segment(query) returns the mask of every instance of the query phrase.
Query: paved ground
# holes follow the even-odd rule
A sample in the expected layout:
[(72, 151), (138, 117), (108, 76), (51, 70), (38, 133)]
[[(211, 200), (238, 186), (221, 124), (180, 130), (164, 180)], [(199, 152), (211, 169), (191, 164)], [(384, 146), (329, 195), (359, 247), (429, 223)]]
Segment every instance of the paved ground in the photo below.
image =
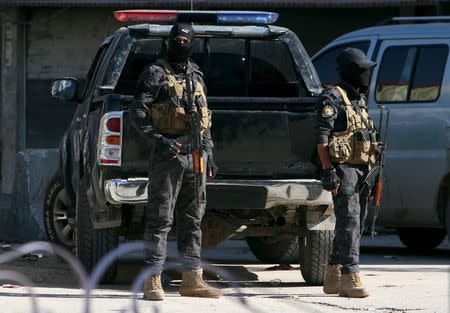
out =
[[(159, 312), (228, 312), (232, 313), (245, 312), (436, 312), (446, 313), (450, 311), (449, 300), (450, 247), (447, 240), (437, 249), (430, 252), (411, 251), (403, 247), (395, 235), (380, 237), (374, 240), (363, 239), (362, 278), (372, 295), (365, 299), (351, 299), (325, 295), (321, 291), (321, 287), (307, 287), (299, 273), (299, 268), (289, 271), (267, 271), (271, 265), (258, 263), (251, 254), (243, 241), (230, 241), (218, 249), (205, 251), (205, 257), (214, 268), (231, 273), (234, 278), (232, 284), (238, 288), (229, 288), (229, 282), (215, 281), (216, 286), (224, 288), (226, 296), (220, 300), (198, 299), (180, 297), (177, 291), (179, 284), (176, 274), (170, 273), (174, 279), (168, 290), (166, 301), (157, 304), (153, 307), (153, 303), (138, 301), (139, 312), (153, 312), (154, 307)], [(36, 286), (34, 291), (38, 296), (37, 300), (42, 312), (48, 313), (57, 312), (82, 312), (83, 294), (76, 286), (76, 279), (59, 260), (44, 256), (36, 261), (23, 259), (0, 268), (18, 271), (30, 277)], [(131, 303), (130, 283), (138, 270), (137, 264), (121, 264), (117, 283), (95, 291), (91, 305), (91, 312), (127, 312)], [(29, 298), (24, 287), (3, 285), (0, 289), (0, 313), (32, 313)]]

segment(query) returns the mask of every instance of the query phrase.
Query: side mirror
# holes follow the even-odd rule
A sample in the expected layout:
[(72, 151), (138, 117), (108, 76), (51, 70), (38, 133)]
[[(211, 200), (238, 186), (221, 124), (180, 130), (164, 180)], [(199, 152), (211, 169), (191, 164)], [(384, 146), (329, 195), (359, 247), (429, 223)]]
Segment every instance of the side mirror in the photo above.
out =
[(51, 88), (51, 97), (58, 100), (75, 101), (77, 98), (78, 83), (77, 79), (73, 78), (61, 78), (54, 81), (53, 82)]

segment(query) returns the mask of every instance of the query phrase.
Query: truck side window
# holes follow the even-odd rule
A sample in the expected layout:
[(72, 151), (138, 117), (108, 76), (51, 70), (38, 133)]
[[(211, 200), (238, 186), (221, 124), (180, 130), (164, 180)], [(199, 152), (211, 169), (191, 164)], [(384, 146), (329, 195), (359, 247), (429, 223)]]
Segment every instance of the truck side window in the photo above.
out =
[(114, 90), (117, 94), (134, 95), (138, 79), (140, 75), (146, 67), (154, 63), (157, 59), (162, 57), (162, 38), (150, 38), (148, 39), (139, 40), (134, 42), (132, 47)]
[(402, 46), (390, 47), (385, 50), (381, 63), (377, 81), (375, 97), (377, 102), (432, 102), (436, 100), (439, 95), (446, 62), (448, 53), (448, 47), (441, 45), (435, 45), (433, 46)]
[(133, 38), (127, 38), (121, 42), (117, 50), (111, 59), (109, 63), (103, 79), (102, 85), (115, 88), (118, 81), (121, 75), (122, 71), (127, 59), (134, 41)]
[(340, 52), (346, 48), (356, 48), (361, 50), (367, 54), (370, 45), (370, 41), (362, 41), (358, 42), (354, 42), (348, 43), (334, 47), (322, 53), (318, 56), (313, 59), (313, 63), (322, 84), (324, 86), (336, 85), (340, 82), (340, 78), (338, 73), (336, 70), (336, 60), (337, 56)]
[(102, 63), (107, 50), (109, 46), (102, 46), (98, 51), (88, 72), (87, 77), (87, 84), (85, 89), (83, 93), (83, 97), (81, 98), (85, 99), (90, 96), (94, 87), (95, 79), (97, 75)]

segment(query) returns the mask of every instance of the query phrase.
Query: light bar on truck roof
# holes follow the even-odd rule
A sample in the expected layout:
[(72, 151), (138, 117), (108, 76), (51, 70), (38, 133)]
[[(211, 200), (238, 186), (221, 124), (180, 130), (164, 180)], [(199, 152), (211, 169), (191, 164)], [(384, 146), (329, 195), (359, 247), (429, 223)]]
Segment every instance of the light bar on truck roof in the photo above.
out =
[(135, 23), (133, 22), (143, 23), (172, 24), (178, 22), (188, 22), (204, 24), (231, 25), (267, 25), (275, 23), (278, 19), (279, 13), (254, 11), (187, 11), (165, 10), (124, 10), (114, 12), (114, 15), (117, 21), (124, 23)]

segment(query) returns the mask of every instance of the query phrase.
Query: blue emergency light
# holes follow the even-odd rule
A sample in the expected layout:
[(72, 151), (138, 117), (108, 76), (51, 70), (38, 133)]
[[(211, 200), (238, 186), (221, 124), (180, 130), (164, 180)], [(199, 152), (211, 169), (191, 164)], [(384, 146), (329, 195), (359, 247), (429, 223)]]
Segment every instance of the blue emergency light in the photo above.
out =
[(263, 25), (267, 25), (272, 24), (276, 22), (278, 18), (278, 13), (268, 12), (244, 11), (218, 11), (217, 14), (217, 24), (240, 24)]
[(142, 22), (164, 24), (169, 24), (179, 22), (189, 22), (203, 24), (232, 25), (267, 25), (275, 23), (278, 19), (279, 13), (254, 11), (186, 11), (164, 10), (125, 10), (113, 12), (117, 21), (125, 23)]

